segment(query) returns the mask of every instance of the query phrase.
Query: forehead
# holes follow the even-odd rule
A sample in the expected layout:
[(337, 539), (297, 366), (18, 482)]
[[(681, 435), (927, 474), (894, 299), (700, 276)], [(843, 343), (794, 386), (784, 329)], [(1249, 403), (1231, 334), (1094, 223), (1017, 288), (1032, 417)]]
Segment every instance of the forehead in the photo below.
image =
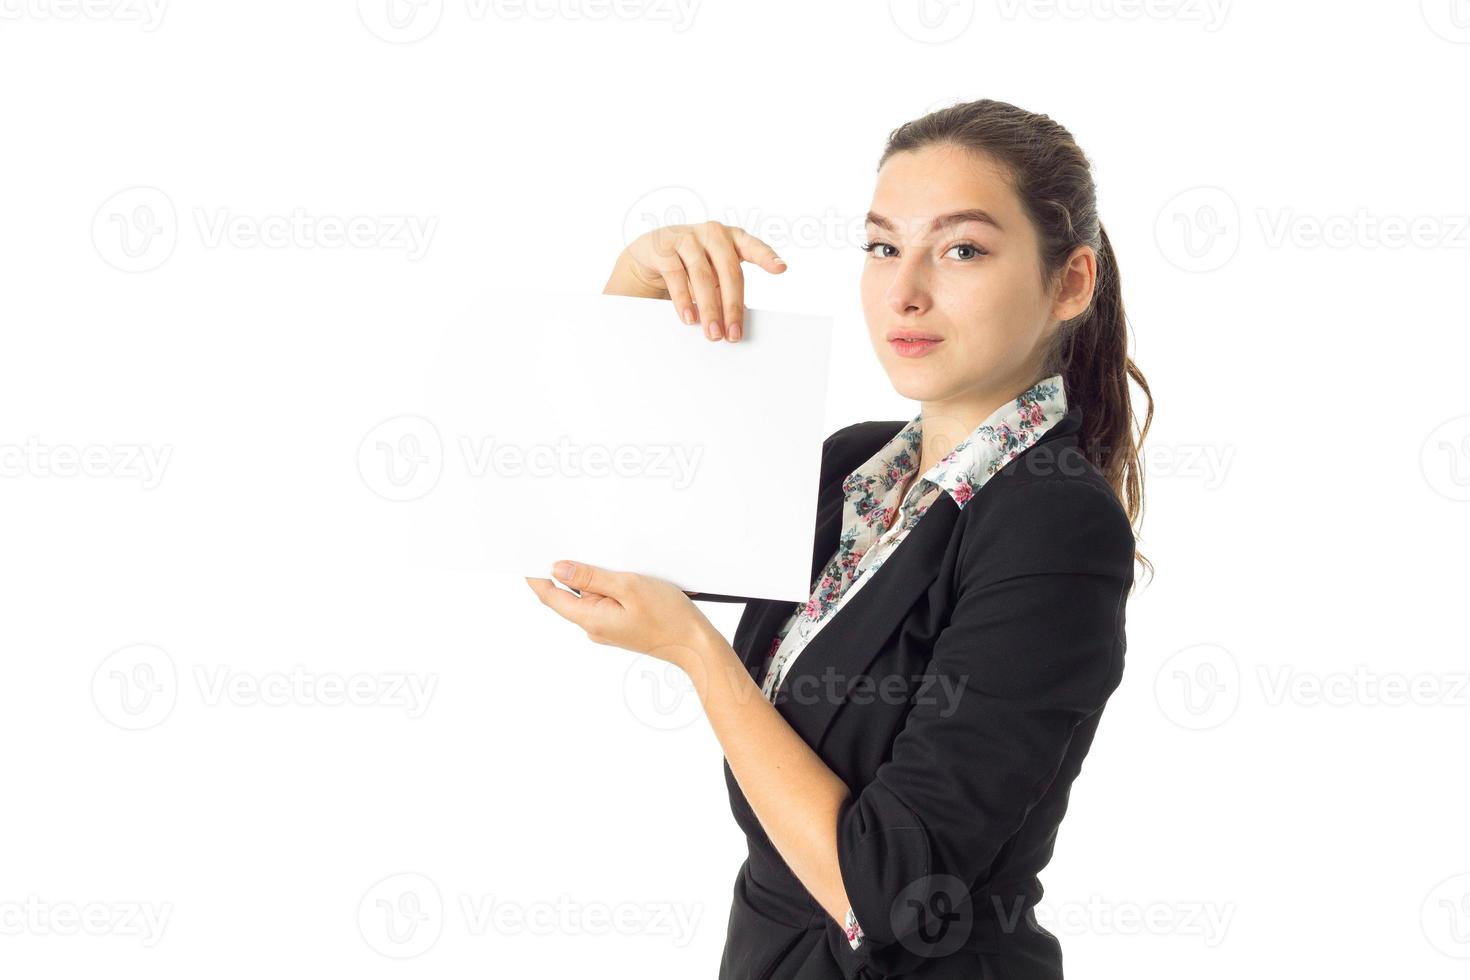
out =
[(870, 210), (895, 222), (906, 234), (924, 234), (929, 221), (936, 216), (969, 209), (980, 209), (993, 216), (1008, 233), (1020, 226), (1022, 215), (1020, 206), (1004, 169), (989, 156), (952, 145), (940, 145), (896, 153), (883, 163), (878, 173)]

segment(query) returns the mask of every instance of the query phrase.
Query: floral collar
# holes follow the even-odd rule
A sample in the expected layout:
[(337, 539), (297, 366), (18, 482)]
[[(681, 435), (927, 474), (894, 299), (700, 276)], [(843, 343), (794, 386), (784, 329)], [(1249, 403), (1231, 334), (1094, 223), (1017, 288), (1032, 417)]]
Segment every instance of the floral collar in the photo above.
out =
[[(995, 411), (953, 449), (918, 478), (947, 491), (961, 510), (983, 483), (1035, 442), (1067, 413), (1067, 404), (1062, 375), (1053, 373)], [(885, 526), (890, 523), (887, 511), (889, 492), (911, 474), (920, 459), (923, 415), (918, 414), (867, 462), (847, 476), (842, 487), (853, 517), (863, 518), (870, 526), (881, 519)], [(923, 489), (907, 494), (913, 500), (923, 495)]]

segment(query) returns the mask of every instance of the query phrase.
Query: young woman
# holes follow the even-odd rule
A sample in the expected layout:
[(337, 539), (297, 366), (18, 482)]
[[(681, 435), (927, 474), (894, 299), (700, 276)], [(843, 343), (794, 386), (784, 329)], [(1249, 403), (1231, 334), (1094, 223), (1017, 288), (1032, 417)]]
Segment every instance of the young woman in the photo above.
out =
[[(857, 422), (830, 435), (823, 446), (811, 598), (805, 604), (705, 594), (699, 598), (748, 603), (729, 644), (682, 590), (658, 579), (566, 561), (553, 571), (573, 592), (544, 579), (527, 579), (545, 605), (585, 629), (592, 640), (666, 659), (687, 671), (723, 749), (734, 817), (749, 839), (749, 856), (737, 877), (720, 974), (722, 980), (1062, 977), (1060, 945), (1033, 915), (1069, 792), (1125, 663), (1125, 603), (1134, 583), (1134, 529), (1143, 502), (1139, 452), (1153, 409), (1135, 438), (1128, 379), (1148, 395), (1147, 383), (1129, 357), (1118, 269), (1098, 215), (1089, 164), (1067, 130), (1045, 116), (985, 99), (936, 111), (894, 130), (879, 162), (860, 289), (870, 339), (897, 392), (922, 404), (910, 422)], [(739, 341), (744, 261), (777, 274), (785, 265), (766, 244), (737, 228), (711, 224), (662, 228), (633, 242), (620, 257), (605, 292), (669, 299), (685, 324), (702, 323), (709, 339)]]

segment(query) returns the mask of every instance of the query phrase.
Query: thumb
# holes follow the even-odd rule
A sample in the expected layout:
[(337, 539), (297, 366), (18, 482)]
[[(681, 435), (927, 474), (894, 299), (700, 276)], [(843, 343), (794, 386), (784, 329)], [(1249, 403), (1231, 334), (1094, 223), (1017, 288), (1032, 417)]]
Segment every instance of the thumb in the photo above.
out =
[(616, 591), (612, 581), (612, 574), (606, 570), (589, 564), (562, 560), (555, 563), (552, 570), (555, 578), (580, 592), (591, 592), (602, 595), (611, 595)]

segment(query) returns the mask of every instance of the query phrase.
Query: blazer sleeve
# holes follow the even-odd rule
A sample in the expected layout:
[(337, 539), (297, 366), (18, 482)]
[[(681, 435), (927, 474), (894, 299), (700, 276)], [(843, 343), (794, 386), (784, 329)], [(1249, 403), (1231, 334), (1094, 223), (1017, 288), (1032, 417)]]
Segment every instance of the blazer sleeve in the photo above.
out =
[(752, 597), (701, 592), (690, 597), (695, 601), (705, 601), (735, 603), (747, 603), (755, 601)]
[(925, 916), (986, 886), (987, 870), (1056, 777), (1078, 722), (1100, 710), (1122, 677), (1124, 604), (1133, 579), (1134, 539), (1126, 514), (1107, 488), (1080, 481), (1040, 482), (1003, 496), (978, 522), (963, 548), (952, 617), (936, 638), (925, 680), (934, 696), (917, 698), (893, 744), (891, 758), (878, 768), (872, 781), (839, 807), (836, 835), (840, 873), (863, 937), (847, 968), (854, 970), (888, 943), (920, 948)]

